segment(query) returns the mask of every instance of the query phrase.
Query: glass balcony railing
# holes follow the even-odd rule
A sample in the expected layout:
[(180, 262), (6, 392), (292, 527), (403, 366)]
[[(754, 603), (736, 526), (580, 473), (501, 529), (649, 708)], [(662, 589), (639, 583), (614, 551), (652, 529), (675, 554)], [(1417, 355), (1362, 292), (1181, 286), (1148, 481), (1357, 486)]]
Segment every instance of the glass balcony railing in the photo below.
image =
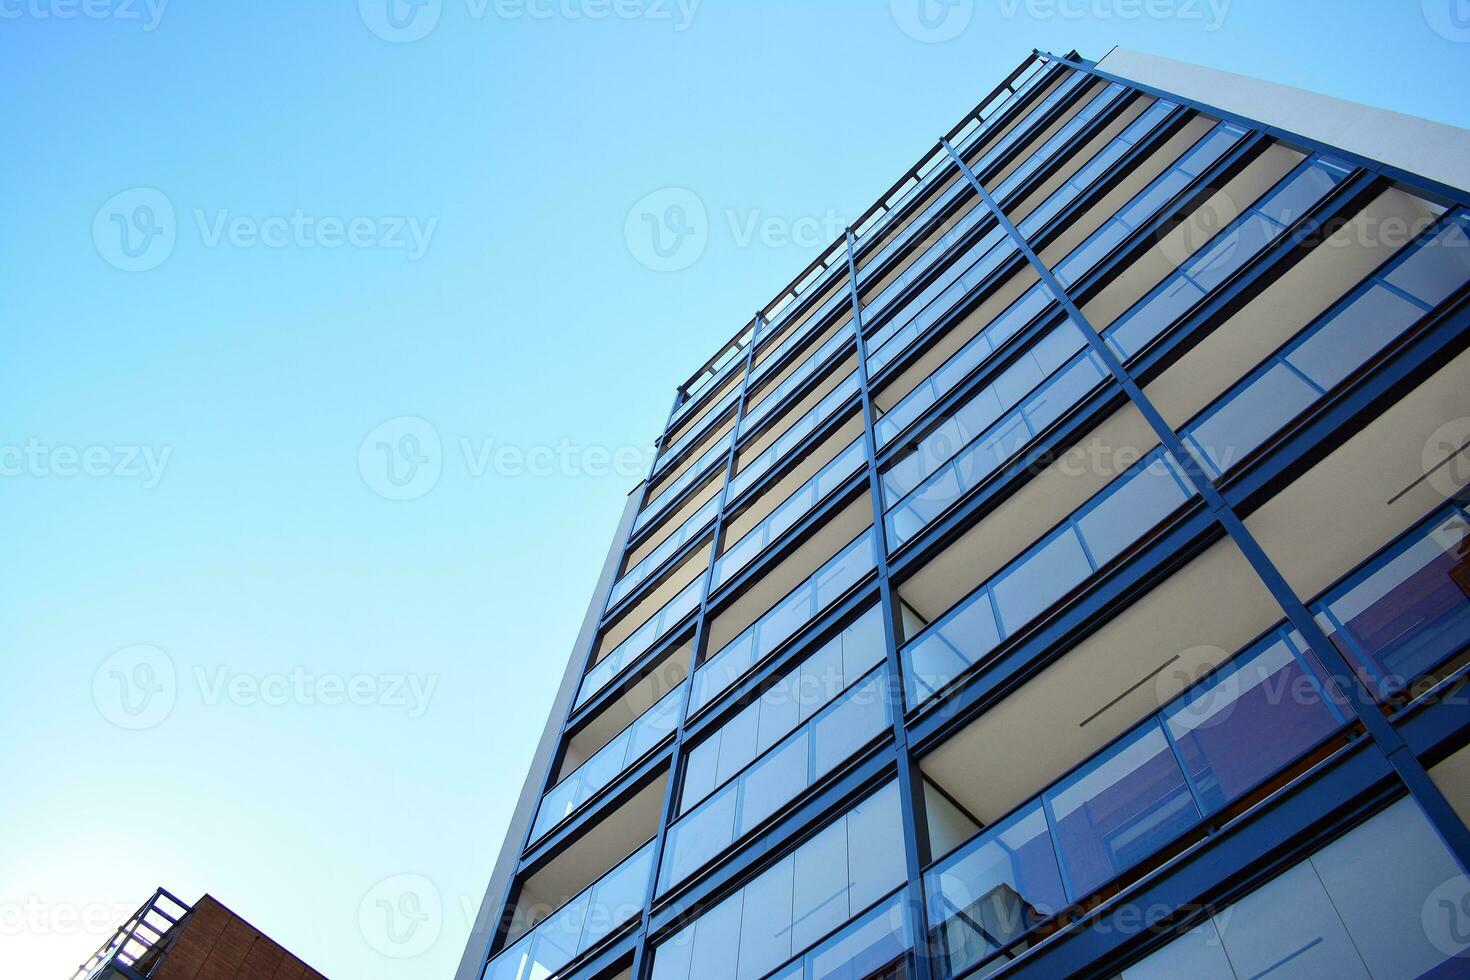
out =
[(887, 667), (881, 665), (771, 749), (766, 752), (670, 826), (658, 890), (667, 891), (710, 862), (889, 728)]
[[(883, 473), (881, 479), (885, 501), (900, 501), (947, 461), (964, 450), (973, 440), (983, 435), (1009, 411), (1063, 370), (1073, 357), (1087, 346), (1080, 329), (1067, 320), (1048, 331), (984, 386), (911, 443), (913, 450)], [(1046, 417), (1048, 423), (1057, 413), (1049, 412)]]
[[(996, 227), (975, 243), (917, 295), (908, 299), (901, 311), (871, 337), (869, 373), (877, 373), (961, 299), (997, 270), (1017, 249), (1002, 229)], [(864, 314), (866, 322), (875, 322), (885, 307), (901, 295), (935, 263), (950, 255), (956, 243), (982, 222), (991, 212), (979, 204), (964, 215), (960, 220), (865, 306)], [(994, 194), (1003, 207), (1008, 197), (1091, 121), (1124, 96), (1124, 86), (1114, 84), (1098, 94), (1012, 174)], [(1074, 196), (1081, 191), (1066, 184), (1051, 197)], [(1130, 129), (1134, 139), (1140, 138), (1148, 128)], [(1162, 118), (1151, 113), (1146, 115), (1151, 127)]]
[(1358, 285), (1346, 296), (1187, 424), (1180, 432), (1191, 451), (1210, 475), (1218, 479), (1414, 326), (1470, 280), (1470, 215), (1459, 211), (1442, 220), (1437, 229)]
[(1203, 835), (1203, 822), (1300, 761), (1345, 728), (1347, 721), (1312, 654), (1284, 627), (1271, 633), (1048, 788), (930, 867), (924, 874), (931, 944), (948, 977), (1004, 955), (1013, 958), (1028, 947), (1027, 939), (1057, 915), (1181, 839)]
[(1186, 151), (1174, 165), (1152, 181), (1106, 222), (1053, 267), (1052, 272), (1063, 286), (1070, 287), (1094, 269), (1125, 240), (1142, 226), (1162, 212), (1165, 207), (1238, 144), (1247, 135), (1247, 130), (1230, 123), (1221, 122)]
[(672, 534), (618, 580), (610, 592), (606, 608), (611, 609), (630, 594), (653, 573), (659, 569), (685, 545), (695, 539), (711, 525), (719, 511), (719, 497), (714, 497), (703, 506)]
[(483, 971), (482, 980), (543, 980), (556, 975), (570, 963), (642, 913), (653, 860), (654, 841), (649, 841), (584, 891), (571, 899), (510, 946), (492, 958)]
[[(1098, 151), (1066, 181), (1017, 224), (1018, 229), (1029, 241), (1065, 208), (1080, 197), (1142, 140), (1157, 129), (1179, 107), (1174, 103), (1160, 98), (1154, 102), (1119, 134)], [(1004, 203), (1005, 197), (997, 190), (996, 199)]]
[[(1003, 955), (1013, 959), (1059, 912), (1084, 900), (1171, 847), (1203, 834), (1203, 824), (1289, 773), (1302, 773), (1350, 721), (1339, 693), (1299, 634), (1284, 622), (1046, 789), (931, 866), (924, 874), (931, 940), (949, 976)], [(1397, 701), (1465, 651), (1470, 639), (1470, 514), (1452, 505), (1431, 516), (1333, 586), (1310, 607), (1319, 624), (1380, 700)]]
[(725, 414), (741, 395), (741, 389), (737, 386), (710, 409), (702, 419), (677, 440), (659, 453), (653, 468), (653, 474), (656, 478), (674, 460), (707, 431), (711, 424)]
[(902, 978), (908, 974), (894, 971), (913, 945), (901, 891), (892, 895), (810, 950), (768, 976), (768, 980), (855, 980), (859, 978), (882, 977)]
[(587, 671), (582, 681), (576, 704), (579, 707), (609, 684), (680, 622), (699, 608), (703, 591), (703, 576), (699, 576), (683, 589), (654, 615)]
[(543, 837), (644, 757), (665, 738), (676, 730), (684, 687), (680, 684), (650, 707), (626, 729), (597, 751), (543, 796), (532, 832), (532, 840)]
[(932, 623), (900, 651), (909, 707), (916, 707), (987, 656), (995, 648), (1130, 547), (1194, 496), (1194, 492), (1173, 460), (1160, 447), (1126, 471), (1015, 560)]
[(1394, 702), (1413, 698), (1415, 686), (1470, 645), (1470, 516), (1463, 507), (1451, 506), (1430, 517), (1326, 593), (1312, 608), (1317, 622), (1379, 701)]
[(883, 621), (878, 606), (873, 606), (835, 635), (804, 656), (716, 730), (701, 737), (689, 749), (679, 796), (678, 815), (683, 815), (719, 789), (886, 660)]
[(862, 437), (858, 437), (817, 473), (796, 490), (769, 515), (732, 545), (715, 561), (711, 589), (716, 589), (731, 579), (820, 503), (834, 490), (866, 465), (866, 451)]
[(749, 409), (741, 421), (740, 430), (743, 435), (753, 430), (777, 407), (784, 403), (787, 397), (813, 376), (840, 351), (853, 343), (854, 332), (843, 329), (826, 342), (755, 406)]
[[(995, 384), (979, 392), (982, 399), (977, 409), (974, 401), (965, 407), (970, 424), (979, 428), (979, 435), (969, 440), (970, 427), (945, 428), (947, 422), (924, 442), (931, 447), (928, 462), (947, 451), (949, 445), (942, 440), (952, 436), (961, 448), (929, 473), (885, 512), (885, 533), (892, 551), (909, 542), (959, 500), (1021, 454), (1053, 424), (1103, 386), (1111, 377), (1096, 354), (1084, 349), (1028, 392), (999, 386), (1010, 369)], [(890, 476), (895, 492), (903, 485), (896, 470)], [(998, 413), (997, 418), (986, 426), (986, 421)]]
[[(958, 172), (949, 155), (941, 150), (932, 158), (929, 168), (888, 204), (884, 212), (855, 235), (855, 252), (860, 256), (883, 236), (890, 224), (915, 200), (923, 196), (939, 183)], [(882, 266), (894, 255), (905, 248), (919, 232), (929, 227), (936, 216), (958, 197), (969, 191), (968, 183), (960, 179), (931, 202), (871, 257), (863, 259), (864, 273)], [(984, 136), (994, 128), (994, 121), (1012, 105), (1065, 69), (1050, 62), (1033, 75), (1008, 98), (989, 113), (985, 120), (953, 144), (962, 158)], [(1000, 152), (983, 159), (987, 167), (1007, 150), (1047, 112), (1085, 81), (1083, 74), (1074, 72), (1050, 95), (1027, 115), (1012, 131), (1016, 135), (1008, 138)]]
[[(967, 255), (954, 263), (949, 274), (909, 301), (904, 311), (895, 316), (869, 339), (869, 375), (876, 375), (934, 327), (949, 311), (993, 275), (1018, 249), (996, 230), (971, 247)], [(1174, 106), (1157, 102), (1068, 182), (1056, 191), (1022, 223), (1021, 230), (1029, 239), (1052, 216), (1082, 192), (1079, 184), (1095, 182), (1105, 168), (1093, 166), (1099, 161), (1122, 155), (1131, 145), (1158, 126)], [(1079, 275), (1100, 261), (1107, 254), (1101, 245), (1114, 246), (1177, 194), (1179, 188), (1163, 176), (1154, 182), (1119, 213), (1129, 216), (1125, 223), (1116, 218), (1108, 224), (1119, 235), (1088, 238), (1057, 265)], [(1227, 150), (1234, 141), (1207, 137), (1185, 154), (1176, 168), (1185, 186), (1195, 178), (1184, 170), (1204, 169)], [(1034, 286), (1016, 305), (1050, 299), (1050, 294)]]
[(1055, 298), (1043, 283), (1038, 283), (1023, 294), (932, 374), (879, 419), (875, 425), (875, 438), (880, 449), (919, 419), (934, 405), (963, 381), (1052, 304)]
[(1149, 345), (1246, 264), (1279, 240), (1306, 214), (1353, 174), (1352, 168), (1321, 157), (1311, 157), (1248, 208), (1185, 263), (1103, 332), (1104, 339), (1119, 357), (1126, 360)]
[[(851, 303), (849, 290), (837, 290), (818, 308), (807, 316), (801, 326), (786, 336), (769, 355), (765, 355), (760, 362), (752, 367), (749, 382), (752, 388), (761, 381), (793, 350), (804, 344), (817, 329), (828, 321), (838, 308)], [(821, 287), (825, 289), (829, 283), (823, 282)]]
[(757, 665), (765, 661), (783, 644), (854, 587), (876, 568), (876, 542), (871, 527), (851, 542), (737, 637), (704, 662), (695, 672), (689, 711), (691, 715), (705, 706)]
[(1080, 132), (1106, 110), (1122, 101), (1128, 89), (1120, 83), (1110, 83), (1076, 113), (1009, 175), (991, 190), (993, 197), (1004, 207), (1008, 199), (1049, 160), (1063, 150), (1075, 151), (1073, 144)]
[(840, 408), (858, 395), (861, 385), (858, 372), (854, 369), (848, 376), (838, 383), (836, 387), (777, 438), (769, 447), (743, 467), (730, 481), (728, 500), (735, 501), (758, 479), (771, 470)]
[(633, 531), (638, 532), (662, 512), (687, 489), (699, 479), (707, 474), (716, 463), (726, 461), (736, 433), (732, 429), (688, 468), (652, 501), (645, 505), (635, 521)]

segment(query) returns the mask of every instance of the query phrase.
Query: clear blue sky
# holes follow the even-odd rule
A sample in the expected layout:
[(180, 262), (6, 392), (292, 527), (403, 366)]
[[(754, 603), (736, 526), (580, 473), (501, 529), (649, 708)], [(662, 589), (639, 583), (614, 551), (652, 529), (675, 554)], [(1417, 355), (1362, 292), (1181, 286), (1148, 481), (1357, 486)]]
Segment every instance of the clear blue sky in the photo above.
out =
[[(430, 0), (417, 21), (387, 21), (380, 0), (173, 0), (0, 0), (0, 74), (3, 78), (0, 415), (0, 642), (7, 674), (0, 688), (0, 950), (12, 975), (59, 979), (159, 883), (190, 899), (208, 890), (333, 978), (450, 978), (624, 499), (677, 384), (815, 255), (813, 232), (835, 234), (1034, 46), (1102, 56), (1115, 42), (1463, 125), (1470, 124), (1470, 28), (1451, 18), (1454, 1), (1152, 0), (1170, 18), (1137, 17), (1135, 0), (959, 0), (928, 34), (907, 0), (617, 0)], [(707, 245), (688, 268), (665, 272), (625, 226), (636, 201), (668, 187), (691, 190), (709, 217)], [(424, 895), (418, 932), (386, 934), (379, 901), (408, 881)]]

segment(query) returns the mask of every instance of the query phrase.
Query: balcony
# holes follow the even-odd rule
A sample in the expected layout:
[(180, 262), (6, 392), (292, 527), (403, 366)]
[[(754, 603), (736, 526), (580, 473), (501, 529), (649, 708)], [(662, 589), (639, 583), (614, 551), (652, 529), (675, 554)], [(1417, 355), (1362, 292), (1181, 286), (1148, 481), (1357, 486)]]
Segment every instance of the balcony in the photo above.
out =
[[(682, 683), (660, 697), (630, 724), (592, 752), (586, 752), (586, 741), (598, 741), (598, 730), (618, 718), (600, 719), (603, 725), (591, 727), (571, 740), (563, 769), (574, 760), (583, 759), (542, 797), (530, 839), (539, 840), (632, 768), (677, 729), (683, 702), (684, 687)], [(627, 705), (618, 704), (617, 716), (627, 709)]]
[(1259, 365), (1182, 429), (1181, 434), (1208, 474), (1218, 479), (1243, 461), (1298, 416), (1323, 399), (1387, 347), (1412, 330), (1447, 299), (1470, 283), (1470, 216), (1458, 211), (1424, 238), (1376, 272)]
[(838, 413), (841, 408), (857, 398), (861, 385), (856, 368), (849, 370), (845, 361), (835, 369), (824, 384), (812, 391), (790, 414), (802, 413), (785, 428), (773, 427), (741, 451), (737, 471), (730, 481), (728, 499), (735, 502), (762, 477), (771, 472), (824, 423)]
[(1092, 577), (1193, 498), (1194, 491), (1171, 458), (1160, 448), (1131, 468), (936, 621), (928, 625), (901, 650), (908, 704), (918, 706), (981, 661), (1047, 609)]
[(719, 501), (713, 495), (686, 520), (679, 525), (619, 578), (610, 591), (606, 609), (613, 609), (658, 571), (686, 545), (696, 540), (712, 526), (719, 511)]
[[(714, 563), (711, 587), (712, 593), (732, 579), (851, 478), (866, 467), (867, 455), (863, 437), (859, 434), (807, 480), (783, 498), (781, 492), (790, 478), (763, 494), (780, 502), (753, 527), (739, 536)], [(839, 442), (850, 433), (840, 430), (833, 436)], [(810, 455), (819, 461), (822, 455), (819, 448)], [(857, 428), (861, 428), (861, 418), (854, 418)], [(758, 501), (750, 509), (761, 507)]]
[(633, 534), (638, 534), (702, 477), (709, 475), (716, 465), (727, 462), (729, 452), (735, 436), (733, 428), (728, 430), (694, 462), (688, 465), (674, 478), (666, 478), (657, 497), (651, 497), (640, 512), (634, 523)]
[(629, 922), (641, 916), (654, 855), (654, 841), (650, 840), (605, 875), (589, 886), (503, 951), (491, 958), (482, 975), (482, 980), (543, 980), (557, 975), (562, 969)]
[(611, 683), (678, 625), (699, 608), (703, 591), (703, 578), (696, 577), (654, 614), (616, 646), (596, 660), (583, 677), (575, 707), (580, 707)]
[(710, 621), (708, 648), (715, 651), (695, 671), (690, 708), (691, 715), (705, 707), (757, 665), (764, 662), (873, 572), (877, 561), (876, 544), (871, 529), (871, 502), (865, 492), (828, 520), (783, 561), (769, 570)]
[[(954, 848), (925, 870), (932, 942), (949, 974), (1018, 956), (1057, 925), (1059, 913), (1115, 891), (1294, 779), (1341, 745), (1349, 720), (1340, 695), (1294, 629), (1280, 623), (1228, 659), (1214, 642), (1231, 632), (1220, 612), (1171, 629), (1207, 642), (1183, 649), (1116, 700), (1070, 724), (1129, 674), (1116, 655), (1145, 665), (1156, 653), (1137, 656), (1119, 644), (1125, 631), (1154, 640), (1142, 618), (1161, 621), (1187, 586), (1203, 591), (1224, 583), (1193, 564), (1106, 629), (1108, 642), (1086, 641), (922, 761), (921, 769), (943, 792), (944, 806), (930, 812), (931, 838)], [(1464, 657), (1470, 634), (1470, 522), (1462, 509), (1449, 508), (1433, 515), (1331, 588), (1310, 608), (1386, 702)], [(1124, 727), (1120, 721), (1146, 707), (1144, 720)], [(1087, 756), (1082, 747), (1100, 735), (1106, 743)], [(1024, 763), (1004, 747), (1027, 744)], [(1045, 719), (1017, 722), (1047, 704)], [(1010, 734), (1005, 745), (993, 742), (998, 729)], [(1199, 560), (1218, 567), (1220, 551)]]
[(540, 860), (517, 876), (512, 906), (507, 909), (504, 940), (500, 951), (492, 955), (482, 975), (483, 980), (539, 980), (554, 975), (642, 915), (653, 870), (653, 839), (660, 823), (668, 776), (665, 769), (588, 827), (579, 829), (577, 836), (549, 857)]

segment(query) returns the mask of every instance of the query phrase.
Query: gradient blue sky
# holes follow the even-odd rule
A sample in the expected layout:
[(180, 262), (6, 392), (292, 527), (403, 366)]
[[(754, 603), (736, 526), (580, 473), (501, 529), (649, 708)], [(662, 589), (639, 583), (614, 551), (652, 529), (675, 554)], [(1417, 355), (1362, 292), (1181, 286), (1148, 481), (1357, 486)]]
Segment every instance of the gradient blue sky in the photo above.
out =
[[(1214, 0), (954, 1), (942, 44), (911, 36), (913, 0), (716, 0), (619, 3), (644, 16), (591, 19), (585, 1), (440, 0), (438, 25), (416, 42), (389, 42), (371, 31), (384, 0), (184, 2), (91, 0), (0, 0), (3, 220), (0, 469), (0, 641), (7, 677), (0, 689), (0, 952), (11, 975), (61, 978), (159, 883), (190, 899), (208, 890), (332, 978), (450, 978), (627, 491), (636, 482), (599, 453), (642, 460), (677, 384), (815, 255), (813, 228), (836, 233), (1034, 46), (1101, 57), (1115, 42), (1462, 125), (1470, 125), (1470, 11), (1462, 0)], [(708, 247), (677, 273), (647, 269), (624, 227), (635, 201), (666, 187), (690, 189), (708, 210)], [(154, 269), (129, 273), (112, 214), (143, 218), (135, 188), (154, 188), (174, 212), (174, 247)], [(409, 881), (426, 898), (418, 932), (386, 934), (379, 901)], [(440, 463), (401, 490), (386, 480), (377, 444), (413, 449)], [(428, 233), (423, 255), (378, 243), (404, 218)], [(331, 246), (322, 218), (355, 223), (362, 245)], [(146, 703), (118, 681), (151, 679), (163, 691)], [(314, 233), (274, 221), (301, 213)]]

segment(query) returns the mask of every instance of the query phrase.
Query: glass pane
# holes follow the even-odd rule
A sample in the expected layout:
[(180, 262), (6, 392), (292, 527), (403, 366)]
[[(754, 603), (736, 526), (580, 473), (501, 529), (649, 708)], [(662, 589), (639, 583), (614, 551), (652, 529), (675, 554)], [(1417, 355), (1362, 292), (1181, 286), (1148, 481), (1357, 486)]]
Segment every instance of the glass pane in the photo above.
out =
[(1284, 364), (1276, 364), (1241, 390), (1227, 396), (1228, 400), (1218, 409), (1190, 429), (1191, 439), (1203, 453), (1201, 461), (1217, 475), (1224, 473), (1318, 399), (1320, 393)]
[(1002, 627), (1008, 635), (1023, 626), (1076, 585), (1088, 577), (1092, 569), (1083, 551), (1075, 529), (1067, 526), (1056, 536), (1026, 557), (1015, 567), (1003, 575), (992, 588)]
[(1105, 375), (1103, 369), (1093, 356), (1089, 355), (1071, 365), (1044, 387), (1023, 406), (1022, 410), (1034, 433), (1038, 433), (1064, 414), (1095, 388)]
[(717, 772), (717, 783), (723, 783), (732, 778), (755, 758), (759, 717), (759, 704), (754, 704), (745, 708), (721, 728), (719, 762)]
[(1406, 798), (1313, 855), (1310, 862), (1371, 974), (1376, 977), (1453, 976), (1467, 973), (1463, 955), (1439, 974), (1432, 974), (1457, 947), (1463, 951), (1470, 941), (1463, 931), (1464, 905), (1446, 910), (1443, 884), (1461, 879), (1461, 871), (1417, 805)]
[(695, 924), (693, 946), (689, 974), (695, 980), (735, 980), (740, 940), (743, 892), (738, 892), (701, 916)]
[(1179, 766), (1158, 723), (1152, 722), (1118, 743), (1046, 794), (1056, 829), (1071, 898), (1080, 900), (1133, 864), (1149, 856), (1199, 821), (1200, 814), (1192, 799)]
[(1257, 254), (1279, 234), (1280, 229), (1265, 218), (1251, 213), (1239, 226), (1229, 231), (1218, 241), (1212, 243), (1186, 267), (1186, 274), (1206, 291), (1213, 290), (1244, 264)]
[(761, 695), (759, 706), (759, 735), (757, 748), (760, 753), (767, 751), (798, 726), (801, 721), (801, 671), (792, 671)]
[(886, 644), (880, 610), (875, 606), (842, 632), (842, 657), (845, 682), (850, 684), (861, 678), (867, 671), (886, 659)]
[(906, 918), (901, 901), (897, 899), (875, 909), (809, 955), (811, 980), (867, 980), (902, 955), (911, 945), (907, 937)]
[(905, 851), (896, 782), (886, 786), (847, 813), (849, 894), (850, 908), (861, 909), (869, 905), (901, 883), (906, 878)]
[(705, 863), (733, 840), (736, 810), (736, 785), (731, 785), (722, 790), (668, 829), (665, 857), (663, 861), (661, 885), (666, 888), (682, 880)]
[(686, 810), (714, 790), (717, 785), (716, 774), (719, 750), (720, 736), (718, 731), (690, 750), (686, 766), (685, 775), (681, 796), (681, 808)]
[(1128, 358), (1137, 353), (1166, 330), (1205, 295), (1204, 290), (1183, 276), (1176, 276), (1118, 323), (1104, 331), (1110, 345), (1120, 357)]
[(1283, 226), (1290, 226), (1348, 176), (1344, 170), (1317, 161), (1295, 176), (1257, 209)]
[(1192, 980), (1239, 980), (1223, 947), (1223, 942), (1212, 920), (1206, 920), (1202, 925), (1184, 934), (1153, 954), (1123, 971), (1119, 980), (1177, 980), (1183, 976)]
[(999, 643), (1000, 635), (993, 613), (988, 592), (981, 592), (941, 625), (904, 651), (910, 701), (916, 703), (939, 689), (973, 663), (977, 662)]
[(979, 962), (1058, 912), (1067, 903), (1052, 842), (1040, 803), (1036, 801), (990, 829), (924, 876), (931, 930), (951, 975)]
[(1326, 617), (1318, 617), (1334, 644), (1365, 673), (1378, 696), (1384, 699), (1430, 671), (1463, 645), (1470, 626), (1470, 524), (1458, 513), (1395, 547), (1375, 569), (1327, 602)]
[(1452, 224), (1441, 231), (1428, 244), (1406, 260), (1385, 278), (1389, 283), (1417, 297), (1431, 306), (1436, 306), (1470, 278), (1470, 239), (1466, 233), (1466, 218), (1462, 215)]
[(788, 960), (792, 954), (790, 929), (792, 918), (793, 858), (789, 855), (748, 884), (744, 891), (737, 976), (742, 980), (754, 980)]
[(1319, 325), (1314, 334), (1287, 356), (1286, 360), (1324, 389), (1330, 390), (1424, 315), (1422, 309), (1380, 285), (1376, 284), (1329, 320)]
[(829, 709), (813, 722), (811, 731), (813, 764), (813, 777), (817, 779), (831, 771), (884, 730), (888, 722), (884, 701), (887, 684), (887, 672), (878, 672), (870, 679), (846, 694), (840, 702)]
[(1122, 478), (1122, 483), (1078, 520), (1079, 529), (1095, 562), (1101, 566), (1123, 551), (1185, 502), (1188, 498), (1165, 461), (1158, 459), (1143, 468)]
[(578, 951), (583, 953), (613, 931), (641, 913), (645, 900), (653, 856), (652, 845), (647, 845), (599, 882), (593, 890)]
[(807, 731), (803, 731), (761, 759), (742, 777), (743, 793), (737, 836), (744, 835), (807, 787), (809, 764)]
[(803, 949), (845, 921), (849, 916), (847, 864), (847, 833), (845, 820), (838, 820), (800, 847), (795, 854), (795, 867), (792, 942), (794, 949)]
[(1350, 938), (1310, 862), (1302, 862), (1215, 917), (1226, 951), (1240, 977), (1260, 977), (1271, 980), (1353, 980), (1370, 978)]
[(1318, 680), (1303, 667), (1284, 639), (1277, 638), (1256, 653), (1240, 657), (1221, 672), (1200, 685), (1165, 710), (1165, 722), (1199, 799), (1210, 812), (1236, 799), (1336, 731), (1342, 724), (1335, 710), (1326, 701)]

